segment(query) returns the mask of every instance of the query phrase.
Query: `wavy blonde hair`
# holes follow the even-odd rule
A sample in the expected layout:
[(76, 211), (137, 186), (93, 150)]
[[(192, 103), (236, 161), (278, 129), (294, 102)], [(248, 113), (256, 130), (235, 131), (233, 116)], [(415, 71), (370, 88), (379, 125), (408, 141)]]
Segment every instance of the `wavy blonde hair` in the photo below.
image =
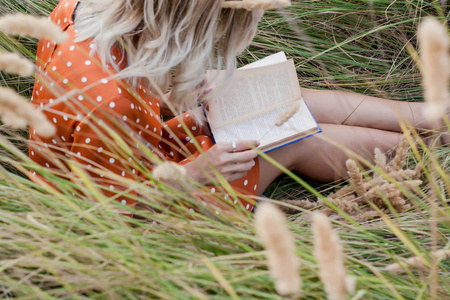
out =
[(170, 101), (181, 110), (196, 108), (198, 96), (202, 92), (199, 87), (204, 79), (206, 69), (211, 68), (226, 69), (230, 77), (236, 66), (235, 56), (249, 45), (256, 32), (257, 24), (262, 15), (262, 10), (221, 9), (222, 0), (87, 0), (81, 2), (76, 14), (75, 26), (78, 31), (77, 42), (92, 38), (96, 47), (94, 48), (103, 64), (109, 63), (118, 71), (120, 62), (115, 62), (110, 51), (113, 46), (119, 47), (126, 55), (127, 67), (119, 73), (121, 78), (125, 78), (133, 84), (145, 84), (149, 90), (156, 92), (154, 84), (165, 93), (170, 86), (172, 90)]

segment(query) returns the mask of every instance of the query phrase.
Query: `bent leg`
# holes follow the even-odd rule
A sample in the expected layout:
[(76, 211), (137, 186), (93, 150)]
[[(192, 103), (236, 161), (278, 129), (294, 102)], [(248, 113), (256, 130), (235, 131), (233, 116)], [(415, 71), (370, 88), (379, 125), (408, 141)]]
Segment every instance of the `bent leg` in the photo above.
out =
[(318, 90), (302, 88), (302, 94), (305, 101), (318, 122), (323, 123), (347, 125), (371, 128), (399, 132), (401, 131), (398, 120), (400, 118), (419, 129), (432, 129), (433, 124), (426, 120), (422, 114), (424, 102), (413, 102), (397, 101), (367, 96), (355, 93), (327, 90)]
[[(268, 153), (269, 156), (277, 161), (290, 170), (317, 181), (326, 182), (330, 182), (342, 178), (346, 176), (346, 170), (345, 163), (348, 157), (345, 151), (340, 147), (335, 146), (325, 141), (317, 135), (291, 144)], [(384, 152), (397, 146), (401, 138), (400, 133), (369, 128), (329, 124), (320, 124), (323, 132), (318, 135), (323, 135), (355, 153), (371, 161), (373, 157), (374, 149), (377, 148)], [(271, 182), (282, 173), (279, 169), (274, 166), (264, 159), (260, 157), (260, 178), (258, 186), (258, 195), (261, 195)]]

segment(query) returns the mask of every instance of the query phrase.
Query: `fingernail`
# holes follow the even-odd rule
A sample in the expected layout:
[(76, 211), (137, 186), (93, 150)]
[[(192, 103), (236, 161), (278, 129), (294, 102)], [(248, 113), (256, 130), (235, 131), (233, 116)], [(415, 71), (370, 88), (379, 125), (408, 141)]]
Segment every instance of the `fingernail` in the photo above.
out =
[(207, 90), (206, 88), (204, 92), (206, 93), (210, 93), (213, 89), (211, 88), (207, 88)]

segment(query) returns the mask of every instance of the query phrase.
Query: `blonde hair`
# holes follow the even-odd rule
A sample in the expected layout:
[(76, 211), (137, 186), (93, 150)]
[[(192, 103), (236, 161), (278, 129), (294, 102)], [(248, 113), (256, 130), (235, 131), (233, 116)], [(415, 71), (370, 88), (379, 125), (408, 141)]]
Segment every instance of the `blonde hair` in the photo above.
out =
[(103, 64), (109, 63), (118, 71), (120, 62), (115, 62), (110, 51), (113, 46), (119, 47), (126, 55), (127, 67), (120, 72), (120, 77), (128, 79), (134, 86), (138, 83), (146, 85), (149, 90), (156, 92), (154, 84), (165, 93), (170, 86), (172, 90), (170, 100), (180, 111), (195, 108), (201, 91), (199, 87), (204, 79), (206, 68), (225, 68), (230, 77), (236, 66), (235, 56), (248, 46), (256, 32), (257, 23), (262, 15), (262, 10), (221, 9), (222, 1), (198, 0), (88, 0), (81, 3), (76, 15), (75, 26), (78, 31), (77, 42), (92, 38), (94, 42), (94, 48)]

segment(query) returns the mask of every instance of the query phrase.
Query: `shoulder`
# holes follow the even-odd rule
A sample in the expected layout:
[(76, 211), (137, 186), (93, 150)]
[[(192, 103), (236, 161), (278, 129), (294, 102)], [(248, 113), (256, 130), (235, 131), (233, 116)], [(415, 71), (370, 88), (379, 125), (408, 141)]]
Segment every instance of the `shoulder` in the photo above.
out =
[(64, 30), (70, 25), (73, 24), (73, 14), (79, 2), (78, 0), (61, 0), (50, 15), (49, 19), (58, 25)]

